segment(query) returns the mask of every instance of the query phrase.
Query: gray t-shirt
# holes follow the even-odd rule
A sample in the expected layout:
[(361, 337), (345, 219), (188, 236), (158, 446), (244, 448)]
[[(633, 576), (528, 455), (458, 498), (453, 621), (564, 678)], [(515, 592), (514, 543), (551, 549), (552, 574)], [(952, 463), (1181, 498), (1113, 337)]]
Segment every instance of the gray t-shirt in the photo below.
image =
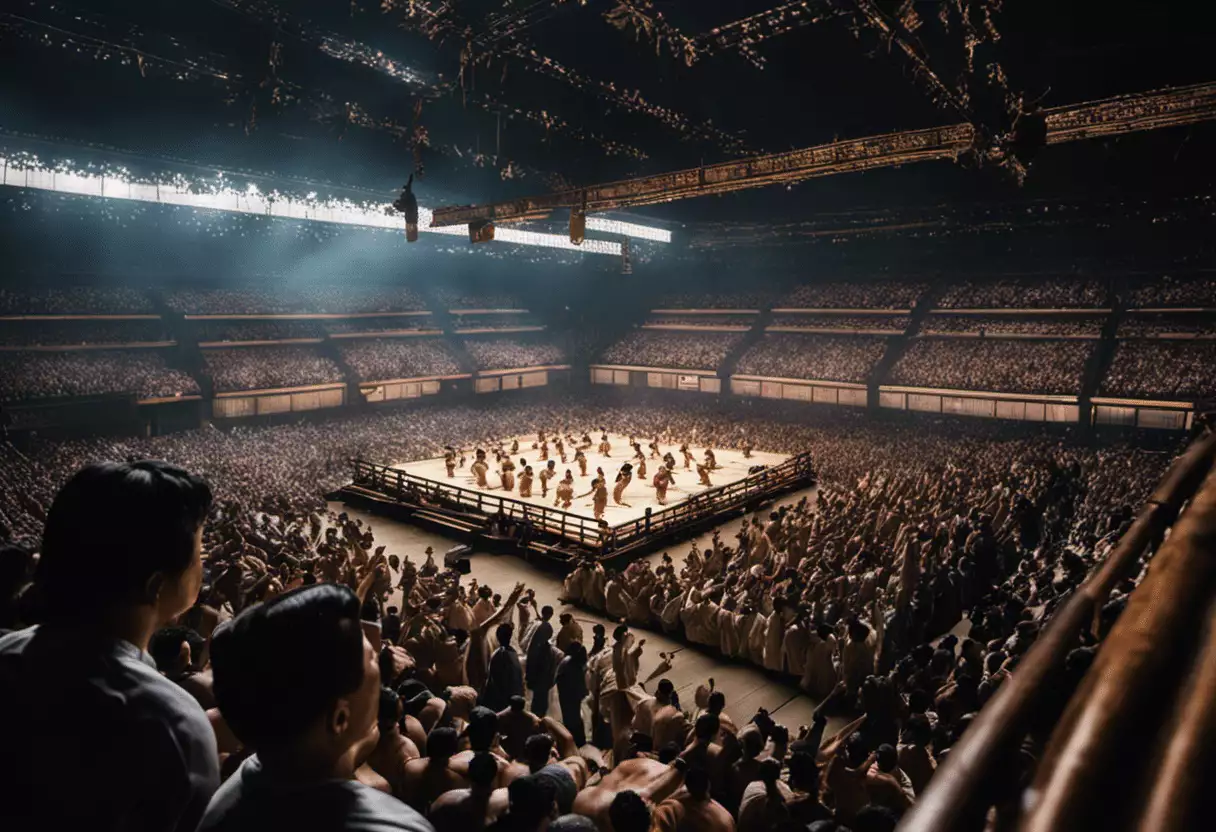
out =
[(238, 771), (223, 784), (214, 796), (197, 832), (265, 832), (276, 829), (323, 830), (327, 832), (434, 832), (434, 827), (415, 810), (393, 797), (356, 781), (334, 780), (303, 785), (278, 781), (265, 771), (256, 754), (244, 761)]
[(84, 630), (49, 625), (29, 628), (0, 637), (0, 712), (6, 716), (1, 746), (10, 764), (0, 782), (0, 829), (36, 829), (141, 830), (193, 832), (220, 780), (215, 736), (206, 715), (194, 698), (158, 673), (153, 658), (125, 640), (102, 638)]

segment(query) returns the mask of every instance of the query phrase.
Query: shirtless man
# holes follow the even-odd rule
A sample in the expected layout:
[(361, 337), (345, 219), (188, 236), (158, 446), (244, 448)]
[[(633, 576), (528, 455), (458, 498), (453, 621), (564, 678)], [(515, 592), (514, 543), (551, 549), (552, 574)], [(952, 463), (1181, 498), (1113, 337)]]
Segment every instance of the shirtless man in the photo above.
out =
[(742, 442), (742, 453), (744, 459), (751, 459), (754, 445), (750, 437), (745, 437)]
[(447, 446), (445, 449), (444, 462), (448, 478), (453, 478), (456, 466), (456, 454), (455, 449), (451, 446)]
[(675, 469), (676, 462), (672, 453), (669, 451), (662, 456), (664, 466), (670, 470)]
[(554, 441), (555, 448), (563, 465), (567, 463), (567, 457), (564, 444), (559, 434)]
[(472, 832), (490, 825), (506, 812), (508, 805), (508, 793), (505, 787), (495, 787), (498, 768), (494, 756), (487, 752), (479, 752), (473, 755), (468, 765), (469, 788), (460, 788), (445, 792), (432, 803), (429, 812), (429, 819), (437, 832)]
[(632, 467), (629, 463), (625, 463), (617, 475), (613, 493), (613, 500), (615, 504), (628, 507), (630, 505), (623, 502), (622, 497), (625, 490), (632, 481)]
[(519, 453), (519, 444), (518, 439), (514, 439), (511, 446), (510, 453), (513, 456)]
[(547, 464), (541, 471), (539, 476), (541, 487), (541, 498), (547, 498), (548, 486), (550, 480), (557, 476), (556, 466), (556, 460), (548, 460)]
[(719, 467), (716, 461), (716, 456), (711, 448), (706, 448), (704, 455), (705, 457), (705, 465), (710, 471), (715, 470)]
[(637, 467), (638, 478), (644, 481), (647, 475), (646, 462), (646, 457), (640, 454), (637, 458), (638, 462)]
[(694, 456), (686, 443), (680, 445), (680, 451), (683, 457), (685, 470), (690, 470), (692, 462), (695, 460)]
[(427, 739), (427, 757), (411, 760), (406, 763), (404, 774), (404, 786), (405, 802), (419, 811), (425, 813), (430, 804), (440, 795), (449, 790), (467, 788), (468, 782), (464, 777), (449, 768), (449, 761), (457, 751), (458, 741), (456, 729), (441, 727), (431, 731)]
[(556, 487), (556, 498), (555, 507), (559, 507), (567, 510), (571, 508), (574, 495), (574, 480), (571, 471), (567, 470), (564, 478)]
[(663, 801), (678, 789), (684, 778), (684, 772), (688, 767), (684, 760), (677, 758), (669, 766), (644, 756), (623, 761), (601, 779), (598, 784), (580, 791), (573, 802), (573, 812), (592, 819), (600, 831), (613, 829), (609, 816), (609, 810), (618, 794), (627, 791), (634, 791), (644, 801), (654, 803)]
[(601, 435), (601, 440), (599, 444), (599, 452), (603, 457), (608, 458), (610, 457), (611, 445), (608, 440), (608, 435), (605, 433)]
[(515, 464), (509, 456), (503, 459), (501, 466), (501, 477), (503, 490), (509, 493), (514, 491), (515, 483)]
[(533, 473), (531, 466), (524, 465), (522, 474), (519, 478), (519, 493), (521, 497), (528, 498), (532, 497)]
[(487, 708), (479, 706), (473, 708), (469, 714), (465, 734), (469, 744), (469, 748), (454, 755), (449, 762), (449, 769), (471, 780), (471, 766), (476, 755), (483, 753), (490, 754), (495, 762), (496, 768), (492, 780), (492, 786), (504, 789), (513, 779), (528, 773), (527, 766), (509, 761), (501, 751), (494, 755), (494, 746), (498, 736), (498, 714)]
[(581, 447), (576, 450), (574, 459), (580, 469), (580, 476), (585, 477), (587, 476), (587, 460), (582, 448)]
[(470, 469), (474, 476), (478, 487), (483, 488), (488, 488), (488, 484), (486, 478), (486, 474), (488, 470), (488, 465), (486, 462), (486, 455), (484, 449), (477, 449), (475, 460)]
[(588, 496), (592, 496), (595, 520), (601, 520), (607, 504), (608, 494), (606, 485), (602, 476), (597, 476), (592, 482), (590, 490), (584, 494), (579, 495), (578, 499)]
[(708, 772), (699, 768), (693, 768), (688, 771), (685, 781), (685, 789), (680, 790), (657, 806), (652, 816), (652, 832), (733, 832), (735, 824), (729, 812), (709, 795), (710, 779)]
[(700, 478), (700, 484), (706, 486), (712, 486), (712, 483), (709, 478), (709, 467), (698, 463), (696, 467), (697, 472)]
[(659, 446), (659, 439), (656, 435), (648, 446), (651, 453), (651, 459), (660, 459), (661, 457)]
[(378, 720), (379, 739), (367, 761), (368, 765), (388, 782), (392, 794), (399, 799), (404, 798), (405, 769), (408, 762), (421, 756), (415, 743), (400, 732), (400, 721), (403, 715), (402, 704), (396, 692), (390, 688), (382, 687), (381, 691)]
[(653, 485), (656, 490), (656, 498), (659, 505), (666, 505), (667, 491), (673, 480), (670, 469), (662, 466), (655, 474), (653, 480)]
[(539, 449), (540, 457), (539, 456), (540, 461), (547, 461), (549, 458), (549, 447), (547, 441), (541, 440)]

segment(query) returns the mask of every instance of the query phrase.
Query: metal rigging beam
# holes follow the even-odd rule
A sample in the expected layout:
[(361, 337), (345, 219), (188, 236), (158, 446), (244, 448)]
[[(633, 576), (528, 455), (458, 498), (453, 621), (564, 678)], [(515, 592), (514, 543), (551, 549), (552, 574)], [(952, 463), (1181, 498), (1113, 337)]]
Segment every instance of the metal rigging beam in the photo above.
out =
[[(825, 176), (933, 160), (954, 159), (975, 147), (974, 127), (966, 123), (957, 125), (840, 141), (814, 147), (574, 189), (491, 204), (440, 208), (434, 211), (433, 227), (480, 221), (509, 222), (542, 217), (561, 207), (594, 212), (655, 204)], [(1116, 97), (1046, 110), (1047, 144), (1052, 144), (1216, 120), (1216, 82)]]

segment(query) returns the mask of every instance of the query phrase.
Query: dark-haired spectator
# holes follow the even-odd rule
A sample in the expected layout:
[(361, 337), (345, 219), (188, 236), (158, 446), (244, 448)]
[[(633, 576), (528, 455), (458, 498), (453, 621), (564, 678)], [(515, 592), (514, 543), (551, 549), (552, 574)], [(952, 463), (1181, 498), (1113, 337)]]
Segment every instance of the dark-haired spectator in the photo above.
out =
[(421, 755), (415, 743), (401, 732), (401, 722), (404, 716), (403, 704), (395, 691), (387, 687), (381, 687), (378, 716), (379, 739), (367, 761), (368, 765), (387, 781), (395, 798), (404, 799), (406, 765), (411, 760), (418, 759)]
[(429, 733), (426, 741), (427, 757), (408, 761), (405, 772), (405, 800), (420, 811), (426, 811), (433, 801), (446, 791), (468, 787), (468, 779), (455, 771), (450, 764), (458, 749), (458, 736), (456, 730), (450, 727), (437, 727)]
[(733, 832), (735, 824), (731, 814), (709, 794), (710, 776), (706, 770), (692, 767), (685, 776), (685, 788), (660, 804), (652, 815), (652, 832)]
[(173, 626), (160, 629), (151, 638), (148, 649), (158, 668), (164, 676), (191, 694), (205, 710), (215, 707), (212, 676), (209, 670), (197, 670), (196, 655), (206, 650), (206, 642), (198, 633), (187, 627)]
[(377, 655), (361, 629), (359, 597), (348, 588), (331, 583), (299, 588), (248, 608), (214, 634), (212, 650), (216, 700), (227, 722), (241, 742), (256, 751), (216, 793), (199, 828), (208, 832), (231, 832), (277, 828), (310, 828), (366, 832), (388, 830), (431, 832), (432, 825), (403, 803), (356, 780), (356, 771), (377, 744), (380, 697), (380, 675)]
[(220, 780), (215, 735), (201, 706), (188, 693), (159, 674), (147, 649), (154, 632), (184, 612), (196, 601), (202, 583), (201, 526), (212, 504), (211, 489), (203, 480), (167, 463), (146, 461), (129, 464), (101, 463), (83, 468), (61, 488), (48, 513), (34, 583), (41, 624), (0, 637), (0, 708), (11, 717), (2, 743), (10, 765), (0, 783), (0, 829), (194, 830)]
[(429, 818), (438, 832), (468, 832), (490, 825), (507, 811), (509, 799), (507, 787), (495, 788), (500, 765), (489, 751), (479, 751), (473, 755), (468, 765), (469, 788), (452, 789), (445, 792), (432, 802), (429, 812)]
[(500, 711), (510, 706), (512, 696), (524, 696), (524, 679), (520, 657), (511, 643), (515, 627), (509, 623), (502, 623), (496, 628), (495, 635), (498, 646), (491, 656), (487, 682), (479, 697), (479, 703), (495, 711)]

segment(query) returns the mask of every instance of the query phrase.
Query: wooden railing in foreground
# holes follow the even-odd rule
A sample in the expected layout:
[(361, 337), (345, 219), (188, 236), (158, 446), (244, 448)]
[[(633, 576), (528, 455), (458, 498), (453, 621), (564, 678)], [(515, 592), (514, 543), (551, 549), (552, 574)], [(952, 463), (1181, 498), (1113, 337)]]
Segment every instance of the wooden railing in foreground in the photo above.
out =
[[(1127, 821), (1141, 813), (1120, 800), (1118, 781), (1132, 774), (1151, 778), (1153, 769), (1143, 772), (1144, 750), (1130, 749), (1124, 744), (1141, 729), (1157, 724), (1151, 709), (1164, 714), (1176, 688), (1168, 686), (1171, 661), (1178, 675), (1185, 666), (1186, 632), (1199, 630), (1216, 591), (1216, 474), (1211, 474), (1216, 448), (1216, 435), (1201, 437), (1176, 461), (1107, 559), (1055, 613), (1015, 671), (980, 712), (900, 826), (901, 832), (945, 832), (980, 829), (996, 795), (1008, 796), (1009, 780), (1016, 777), (1018, 748), (1062, 681), (1065, 660), (1084, 628), (1096, 627), (1096, 619), (1116, 583), (1136, 573), (1145, 550), (1159, 543), (1170, 524), (1179, 519), (1117, 623), (1055, 729), (1025, 805), (1029, 809), (1019, 828), (1037, 832), (1050, 830), (1133, 828)], [(1190, 720), (1200, 710), (1208, 725), (1216, 724), (1215, 688), (1203, 681), (1216, 675), (1216, 646), (1210, 645), (1202, 655), (1194, 680), (1178, 698), (1178, 713)], [(1173, 734), (1162, 739), (1161, 771), (1181, 772), (1212, 745), (1196, 745), (1187, 734), (1195, 729), (1182, 720)], [(1152, 788), (1170, 798), (1141, 799), (1146, 822), (1179, 810), (1176, 791), (1203, 787), (1179, 773), (1181, 783), (1158, 778)], [(1139, 826), (1143, 830), (1191, 828), (1172, 824)], [(1166, 694), (1153, 703), (1152, 693), (1166, 682)], [(1107, 813), (1113, 805), (1122, 816)]]
[(728, 510), (737, 509), (762, 498), (809, 483), (814, 476), (811, 452), (805, 452), (742, 479), (700, 492), (679, 503), (610, 528), (601, 528), (594, 519), (555, 508), (540, 506), (503, 495), (488, 493), (414, 475), (402, 470), (358, 459), (352, 460), (354, 484), (372, 488), (395, 498), (418, 502), (425, 500), (491, 515), (500, 512), (511, 519), (529, 522), (534, 528), (578, 541), (581, 545), (608, 553), (652, 537), (670, 534)]

